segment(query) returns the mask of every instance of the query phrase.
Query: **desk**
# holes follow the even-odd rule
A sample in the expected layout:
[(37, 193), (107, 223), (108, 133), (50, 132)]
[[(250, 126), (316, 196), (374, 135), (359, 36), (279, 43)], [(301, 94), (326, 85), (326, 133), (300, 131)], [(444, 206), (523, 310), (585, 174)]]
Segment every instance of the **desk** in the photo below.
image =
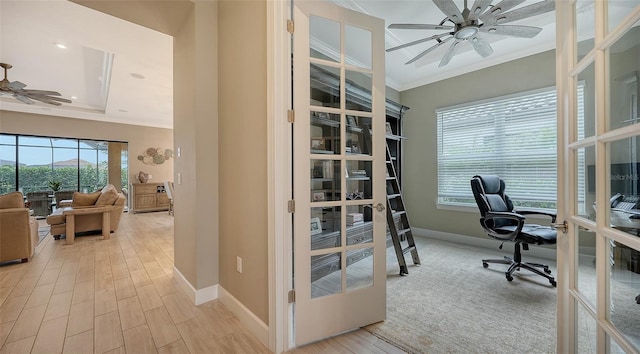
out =
[[(618, 210), (612, 209), (610, 213), (610, 222), (612, 227), (622, 231), (636, 236), (640, 236), (640, 219), (632, 219), (628, 217), (633, 214)], [(638, 263), (638, 259), (640, 259), (640, 251), (630, 248), (629, 270), (636, 273), (640, 273), (640, 266)], [(615, 243), (616, 246), (620, 246), (624, 248), (629, 248), (616, 242)]]
[(110, 239), (110, 212), (113, 206), (104, 206), (102, 207), (98, 207), (82, 208), (67, 210), (62, 213), (65, 215), (66, 231), (66, 244), (73, 244), (75, 236), (75, 216), (78, 215), (95, 214), (102, 213), (102, 235), (104, 240)]

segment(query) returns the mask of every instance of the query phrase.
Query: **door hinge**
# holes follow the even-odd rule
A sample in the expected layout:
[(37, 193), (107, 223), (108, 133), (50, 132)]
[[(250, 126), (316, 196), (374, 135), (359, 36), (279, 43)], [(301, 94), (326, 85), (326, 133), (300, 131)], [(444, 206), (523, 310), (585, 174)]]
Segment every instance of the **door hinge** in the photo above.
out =
[(289, 200), (288, 203), (288, 212), (290, 213), (294, 213), (295, 211), (295, 200)]
[(294, 123), (295, 121), (295, 111), (293, 110), (288, 110), (287, 113), (287, 121), (290, 123)]
[(288, 303), (294, 303), (295, 301), (295, 290), (290, 290), (288, 293)]
[(292, 20), (287, 20), (287, 31), (292, 34), (294, 33), (294, 21)]
[(568, 231), (568, 225), (566, 221), (561, 222), (563, 223), (555, 223), (551, 225), (551, 227), (557, 230), (559, 230), (566, 234)]

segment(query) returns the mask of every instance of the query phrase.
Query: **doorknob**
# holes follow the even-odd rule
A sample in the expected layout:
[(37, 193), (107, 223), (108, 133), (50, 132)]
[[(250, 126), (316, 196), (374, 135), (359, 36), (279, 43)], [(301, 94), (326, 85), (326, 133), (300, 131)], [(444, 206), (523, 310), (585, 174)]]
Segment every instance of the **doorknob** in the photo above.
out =
[(387, 208), (381, 203), (379, 203), (374, 206), (375, 207), (377, 211), (381, 212), (385, 210)]

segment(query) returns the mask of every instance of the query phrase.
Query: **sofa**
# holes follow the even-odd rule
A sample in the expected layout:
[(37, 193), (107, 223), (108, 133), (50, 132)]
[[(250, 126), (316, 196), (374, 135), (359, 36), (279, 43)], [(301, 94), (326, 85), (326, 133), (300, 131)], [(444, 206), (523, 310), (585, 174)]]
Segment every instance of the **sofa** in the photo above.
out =
[(83, 212), (90, 208), (101, 208), (108, 207), (110, 216), (109, 219), (110, 231), (113, 232), (117, 230), (121, 216), (123, 212), (125, 204), (125, 197), (122, 193), (118, 192), (114, 186), (109, 184), (100, 191), (89, 193), (74, 192), (70, 206), (58, 208), (45, 220), (51, 227), (50, 232), (57, 241), (66, 231), (66, 219), (68, 214), (74, 213), (74, 236), (79, 233), (101, 231), (102, 227), (103, 217), (102, 213), (77, 213), (81, 208)]
[(33, 256), (35, 248), (38, 242), (38, 221), (32, 216), (29, 208), (25, 207), (24, 197), (21, 192), (16, 191), (6, 194), (0, 196), (0, 262), (4, 262), (14, 260), (20, 260), (25, 263)]

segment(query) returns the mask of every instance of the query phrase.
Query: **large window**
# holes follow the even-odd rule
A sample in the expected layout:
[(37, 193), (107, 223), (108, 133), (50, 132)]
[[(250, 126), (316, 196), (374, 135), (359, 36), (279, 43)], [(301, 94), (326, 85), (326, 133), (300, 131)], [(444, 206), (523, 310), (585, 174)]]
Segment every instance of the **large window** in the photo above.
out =
[[(126, 187), (128, 182), (127, 155), (127, 143), (66, 138), (32, 136), (0, 134), (0, 194), (18, 190), (24, 193), (37, 191), (70, 190), (88, 192), (101, 188), (108, 183), (120, 183), (122, 187)], [(111, 166), (119, 166), (121, 181), (112, 181), (108, 182), (110, 159), (116, 160)], [(109, 144), (116, 144), (121, 147), (120, 153), (115, 156), (109, 156)]]
[[(500, 176), (506, 181), (508, 188), (507, 192), (519, 207), (556, 209), (557, 163), (557, 147), (556, 92), (555, 88), (548, 88), (461, 105), (437, 110), (438, 162), (438, 204), (476, 206), (470, 187), (470, 179), (476, 174), (495, 174)], [(578, 92), (579, 98), (579, 121), (583, 123), (583, 86), (580, 84)], [(579, 184), (579, 194), (584, 197), (584, 179)], [(579, 164), (584, 167), (584, 156), (579, 156)], [(584, 200), (580, 204), (584, 209)], [(579, 135), (584, 134), (580, 128)]]

